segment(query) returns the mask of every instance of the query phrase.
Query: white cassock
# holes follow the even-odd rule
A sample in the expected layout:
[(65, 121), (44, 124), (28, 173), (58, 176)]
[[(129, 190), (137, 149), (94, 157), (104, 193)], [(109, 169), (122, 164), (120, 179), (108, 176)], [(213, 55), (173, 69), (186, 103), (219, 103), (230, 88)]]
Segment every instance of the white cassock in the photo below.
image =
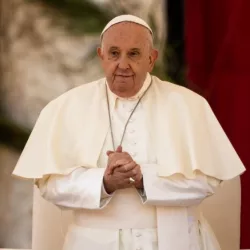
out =
[[(221, 181), (235, 177), (244, 171), (243, 165), (211, 112), (201, 107), (205, 102), (201, 97), (183, 88), (167, 83), (163, 86), (159, 79), (154, 77), (150, 89), (136, 110), (129, 122), (123, 142), (123, 150), (128, 152), (141, 167), (143, 175), (144, 185), (143, 192), (132, 188), (115, 191), (111, 196), (106, 193), (103, 186), (103, 177), (107, 161), (106, 150), (112, 150), (112, 144), (110, 132), (107, 120), (107, 113), (102, 110), (106, 102), (96, 103), (98, 99), (104, 99), (105, 80), (103, 79), (85, 87), (93, 102), (88, 98), (88, 108), (80, 103), (87, 94), (82, 96), (71, 91), (71, 99), (65, 95), (52, 102), (53, 109), (47, 107), (47, 115), (41, 115), (13, 174), (29, 178), (35, 178), (44, 198), (62, 208), (73, 209), (74, 213), (74, 221), (68, 230), (63, 250), (219, 250), (220, 248), (210, 228), (199, 210), (199, 204), (207, 197), (212, 195)], [(132, 98), (126, 99), (119, 98), (108, 90), (114, 134), (115, 146), (119, 145), (125, 123), (139, 98), (151, 82), (151, 77), (149, 73), (139, 93)], [(87, 90), (98, 86), (101, 95), (95, 97), (97, 89)], [(32, 165), (35, 161), (38, 165), (36, 170), (26, 165)], [(46, 125), (48, 119), (52, 119), (50, 127)], [(204, 123), (193, 127), (191, 123)]]

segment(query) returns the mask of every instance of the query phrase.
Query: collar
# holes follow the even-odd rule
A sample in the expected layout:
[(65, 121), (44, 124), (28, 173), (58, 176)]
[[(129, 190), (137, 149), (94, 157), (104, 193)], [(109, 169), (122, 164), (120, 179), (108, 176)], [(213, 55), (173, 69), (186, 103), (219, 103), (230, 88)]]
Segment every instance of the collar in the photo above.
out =
[(110, 108), (113, 109), (115, 107), (117, 100), (124, 100), (131, 101), (138, 100), (143, 94), (149, 86), (151, 82), (151, 76), (148, 72), (145, 80), (141, 88), (134, 96), (127, 98), (123, 98), (118, 96), (111, 91), (108, 84), (107, 85), (107, 80), (106, 83), (108, 92), (108, 96), (110, 105)]

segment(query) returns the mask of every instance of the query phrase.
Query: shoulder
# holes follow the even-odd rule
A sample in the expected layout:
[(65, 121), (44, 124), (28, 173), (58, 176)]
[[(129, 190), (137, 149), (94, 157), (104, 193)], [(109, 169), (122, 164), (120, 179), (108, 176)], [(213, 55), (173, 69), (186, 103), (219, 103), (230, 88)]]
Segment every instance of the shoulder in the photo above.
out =
[(155, 77), (154, 78), (155, 98), (157, 98), (161, 101), (159, 103), (163, 106), (165, 110), (169, 110), (170, 113), (177, 115), (181, 117), (188, 116), (192, 118), (193, 122), (200, 122), (201, 119), (208, 120), (207, 116), (211, 121), (211, 117), (215, 115), (214, 114), (209, 104), (206, 99), (202, 96), (187, 88), (167, 81), (163, 81)]
[(155, 84), (155, 87), (157, 91), (165, 100), (169, 100), (169, 99), (177, 101), (181, 101), (187, 104), (193, 105), (192, 104), (196, 105), (200, 103), (206, 104), (207, 102), (205, 98), (191, 90), (183, 86), (178, 85), (167, 81), (163, 81), (157, 77), (153, 76), (153, 80)]
[(105, 85), (105, 78), (104, 78), (99, 79), (99, 80), (83, 84), (77, 87), (73, 88), (59, 96), (51, 101), (43, 108), (42, 112), (45, 112), (51, 110), (56, 110), (61, 107), (69, 104), (72, 103), (78, 102), (79, 100), (83, 103), (88, 103), (92, 99), (94, 95), (99, 92), (100, 88)]

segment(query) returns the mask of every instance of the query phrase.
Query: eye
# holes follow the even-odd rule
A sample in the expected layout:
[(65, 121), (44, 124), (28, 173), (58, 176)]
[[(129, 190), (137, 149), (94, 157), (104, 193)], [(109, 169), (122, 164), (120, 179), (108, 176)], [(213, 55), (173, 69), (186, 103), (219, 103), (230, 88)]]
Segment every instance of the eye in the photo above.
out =
[(120, 54), (119, 53), (118, 51), (112, 51), (110, 52), (111, 56), (116, 57)]
[(132, 57), (136, 57), (140, 55), (141, 54), (137, 51), (131, 51), (130, 53), (129, 51), (129, 56)]

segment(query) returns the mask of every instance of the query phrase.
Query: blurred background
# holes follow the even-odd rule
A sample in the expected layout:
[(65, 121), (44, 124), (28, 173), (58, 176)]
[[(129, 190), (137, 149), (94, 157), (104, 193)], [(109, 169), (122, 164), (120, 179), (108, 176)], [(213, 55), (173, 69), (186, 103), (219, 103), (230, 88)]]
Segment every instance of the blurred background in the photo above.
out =
[[(158, 77), (190, 88), (205, 96), (209, 101), (221, 123), (237, 150), (245, 164), (249, 166), (249, 158), (246, 153), (250, 148), (249, 142), (246, 138), (250, 139), (249, 126), (249, 87), (250, 81), (248, 60), (250, 39), (247, 33), (247, 25), (250, 21), (243, 10), (250, 9), (249, 0), (221, 0), (219, 4), (216, 0), (207, 1), (197, 0), (193, 1), (175, 0), (0, 0), (0, 160), (0, 248), (31, 248), (32, 222), (32, 207), (33, 195), (32, 182), (14, 178), (10, 175), (14, 167), (41, 110), (51, 100), (72, 88), (97, 79), (103, 76), (96, 53), (96, 49), (99, 44), (99, 34), (109, 20), (118, 15), (127, 13), (136, 15), (147, 21), (154, 31), (155, 46), (160, 50), (160, 57), (154, 71)], [(250, 242), (247, 238), (249, 231), (248, 226), (250, 222), (249, 212), (250, 206), (246, 191), (250, 179), (249, 174), (244, 176), (242, 197), (244, 220), (242, 227), (243, 243), (244, 248), (250, 248)], [(242, 127), (234, 121), (241, 121)]]

